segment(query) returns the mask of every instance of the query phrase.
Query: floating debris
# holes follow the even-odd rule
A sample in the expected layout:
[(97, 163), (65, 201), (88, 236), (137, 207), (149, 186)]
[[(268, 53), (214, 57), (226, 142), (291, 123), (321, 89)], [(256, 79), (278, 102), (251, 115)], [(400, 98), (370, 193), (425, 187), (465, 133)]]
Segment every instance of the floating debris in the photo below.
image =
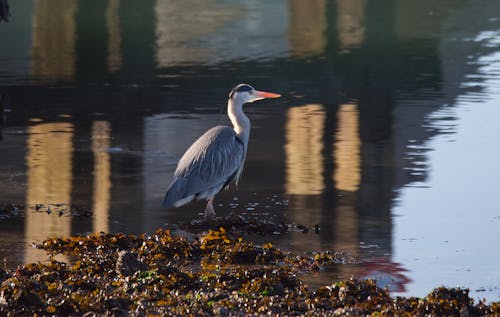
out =
[(63, 254), (71, 260), (67, 263), (56, 261), (53, 256), (47, 263), (30, 263), (11, 271), (0, 270), (0, 315), (131, 315), (135, 316), (162, 315), (233, 316), (270, 314), (274, 315), (343, 316), (347, 315), (398, 316), (426, 315), (475, 316), (500, 314), (500, 303), (474, 303), (465, 289), (438, 288), (424, 298), (391, 298), (387, 290), (379, 288), (374, 281), (353, 279), (342, 281), (313, 290), (301, 281), (302, 274), (353, 261), (348, 255), (334, 252), (316, 253), (309, 257), (299, 256), (279, 250), (271, 243), (256, 245), (245, 240), (235, 232), (220, 228), (200, 235), (191, 241), (173, 235), (167, 230), (159, 229), (152, 235), (112, 234), (98, 234), (46, 240), (37, 247), (46, 251), (52, 256)]
[(69, 217), (91, 217), (93, 213), (91, 209), (87, 207), (58, 203), (52, 204), (38, 204), (30, 205), (26, 206), (21, 204), (12, 204), (0, 205), (0, 219), (7, 219), (17, 217), (24, 217), (27, 212), (33, 212), (50, 214), (54, 214), (60, 217), (66, 216)]

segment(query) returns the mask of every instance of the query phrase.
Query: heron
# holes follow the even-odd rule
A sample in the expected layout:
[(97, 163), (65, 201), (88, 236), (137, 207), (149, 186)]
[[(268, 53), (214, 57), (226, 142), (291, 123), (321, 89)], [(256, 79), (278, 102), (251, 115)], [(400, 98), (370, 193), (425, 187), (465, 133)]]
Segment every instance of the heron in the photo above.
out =
[(236, 86), (231, 90), (227, 103), (227, 113), (233, 126), (216, 126), (210, 129), (193, 143), (182, 156), (174, 172), (173, 179), (168, 188), (163, 201), (163, 206), (168, 208), (173, 207), (179, 207), (188, 203), (195, 199), (206, 199), (207, 203), (204, 213), (205, 220), (215, 217), (215, 210), (213, 204), (215, 195), (235, 181), (237, 185), (242, 172), (247, 151), (251, 126), (250, 120), (243, 111), (244, 104), (267, 98), (279, 98), (280, 94), (256, 90), (251, 85), (242, 83)]

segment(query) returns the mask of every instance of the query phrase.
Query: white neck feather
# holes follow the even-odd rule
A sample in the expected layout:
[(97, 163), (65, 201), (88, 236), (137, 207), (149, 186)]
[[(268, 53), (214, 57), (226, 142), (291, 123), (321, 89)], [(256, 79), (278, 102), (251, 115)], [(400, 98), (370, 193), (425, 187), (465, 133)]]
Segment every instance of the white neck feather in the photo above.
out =
[(245, 152), (246, 152), (248, 141), (249, 140), (251, 124), (249, 119), (244, 113), (242, 108), (243, 104), (233, 100), (229, 98), (228, 103), (228, 115), (233, 125), (234, 130), (238, 136), (243, 142), (245, 146)]

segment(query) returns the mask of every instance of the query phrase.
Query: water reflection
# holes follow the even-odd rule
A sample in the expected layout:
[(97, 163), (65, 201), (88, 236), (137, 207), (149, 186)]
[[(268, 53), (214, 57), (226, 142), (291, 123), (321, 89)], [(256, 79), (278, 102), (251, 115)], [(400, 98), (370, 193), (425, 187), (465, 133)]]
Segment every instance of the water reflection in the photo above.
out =
[[(357, 194), (360, 184), (361, 177), (360, 164), (360, 150), (361, 144), (358, 128), (358, 112), (356, 104), (343, 104), (338, 107), (336, 124), (327, 123), (329, 119), (323, 105), (317, 104), (309, 104), (298, 107), (290, 108), (287, 113), (287, 121), (285, 127), (286, 182), (285, 186), (286, 194), (290, 196), (289, 212), (296, 223), (320, 224), (331, 235), (328, 239), (328, 243), (319, 243), (315, 248), (325, 248), (347, 250), (358, 255), (360, 242), (358, 212), (356, 208)], [(310, 248), (310, 244), (305, 246), (299, 242), (291, 242), (295, 249)], [(325, 178), (326, 173), (334, 164), (332, 180)], [(333, 149), (331, 160), (324, 156), (325, 149)], [(336, 126), (335, 138), (327, 137), (335, 132), (328, 130)], [(326, 196), (327, 200), (320, 199), (321, 195)], [(330, 203), (332, 198), (336, 203)], [(333, 144), (324, 143), (333, 141)]]
[[(299, 251), (324, 248), (348, 250), (366, 260), (363, 268), (346, 268), (332, 276), (375, 275), (380, 271), (402, 282), (397, 289), (404, 291), (408, 267), (423, 273), (412, 281), (417, 285), (429, 272), (410, 258), (397, 257), (398, 248), (414, 255), (416, 242), (401, 242), (408, 228), (414, 229), (414, 221), (401, 221), (414, 216), (425, 224), (417, 231), (424, 235), (429, 221), (445, 223), (455, 215), (440, 213), (423, 219), (418, 212), (434, 202), (415, 198), (424, 204), (413, 211), (405, 190), (433, 190), (432, 179), (438, 162), (431, 154), (444, 144), (427, 142), (446, 133), (451, 144), (462, 127), (455, 107), (464, 102), (478, 109), (474, 140), (458, 150), (467, 151), (474, 144), (483, 144), (475, 153), (495, 148), (482, 133), (482, 120), (491, 119), (490, 125), (495, 127), (494, 116), (484, 117), (484, 100), (499, 97), (486, 90), (487, 79), (498, 78), (497, 55), (490, 55), (498, 49), (498, 3), (479, 4), (473, 1), (380, 1), (352, 0), (200, 1), (112, 0), (17, 0), (11, 5), (24, 15), (15, 15), (9, 23), (0, 25), (0, 38), (8, 38), (10, 43), (0, 50), (0, 93), (7, 93), (6, 109), (12, 110), (4, 126), (0, 147), (1, 202), (85, 204), (94, 210), (94, 218), (90, 221), (30, 213), (24, 221), (2, 223), (2, 255), (11, 254), (12, 235), (24, 241), (18, 252), (33, 241), (50, 235), (92, 231), (151, 231), (160, 225), (196, 217), (196, 204), (172, 212), (161, 209), (159, 202), (177, 160), (191, 142), (209, 127), (222, 122), (218, 107), (223, 106), (228, 89), (238, 81), (248, 81), (287, 95), (278, 106), (256, 105), (247, 107), (254, 127), (244, 178), (237, 193), (227, 191), (220, 196), (221, 209), (240, 211), (245, 207), (226, 208), (234, 197), (253, 203), (290, 199), (288, 206), (270, 206), (266, 212), (285, 216), (297, 223), (322, 226), (320, 235), (294, 235), (283, 242)], [(491, 185), (472, 211), (461, 215), (469, 223), (479, 221), (475, 211), (496, 203)], [(476, 157), (467, 161), (477, 163), (467, 171), (495, 171), (495, 164), (486, 166)], [(59, 122), (61, 113), (73, 114), (72, 124)], [(449, 198), (462, 206), (467, 194)], [(46, 80), (64, 81), (64, 85), (46, 85)], [(464, 154), (445, 157), (451, 163)], [(426, 251), (433, 242), (425, 242), (421, 249)], [(446, 182), (441, 190), (454, 187)], [(27, 121), (34, 116), (41, 122)], [(455, 180), (452, 185), (465, 184)]]
[(320, 54), (325, 51), (326, 45), (326, 40), (324, 34), (327, 27), (326, 12), (326, 0), (289, 0), (290, 20), (290, 25), (288, 33), (291, 48), (291, 52), (294, 56), (301, 57), (314, 56)]
[(93, 225), (92, 230), (95, 232), (109, 232), (109, 210), (111, 194), (111, 172), (110, 155), (108, 151), (110, 147), (111, 133), (111, 127), (109, 122), (105, 121), (94, 121), (92, 125), (92, 149), (94, 156), (94, 168), (93, 175), (94, 179), (93, 198)]
[(0, 23), (9, 21), (10, 11), (10, 7), (7, 0), (1, 0), (0, 3)]
[(358, 191), (361, 180), (361, 171), (360, 167), (361, 161), (360, 152), (361, 146), (361, 142), (359, 134), (359, 113), (356, 104), (344, 104), (339, 106), (337, 116), (338, 120), (337, 127), (337, 131), (335, 137), (335, 149), (333, 154), (335, 158), (335, 167), (334, 178), (336, 190), (351, 192)]
[(323, 147), (323, 138), (325, 119), (326, 116), (322, 105), (316, 104), (312, 104), (299, 107), (289, 108), (287, 115), (287, 120), (285, 129), (286, 139), (285, 147), (286, 159), (286, 193), (290, 195), (318, 195), (322, 193), (324, 188), (323, 171), (323, 159), (322, 155)]
[[(199, 40), (206, 36), (212, 34), (223, 25), (235, 18), (241, 16), (241, 12), (227, 6), (222, 6), (213, 0), (200, 2), (196, 0), (190, 0), (173, 5), (171, 1), (158, 1), (155, 5), (156, 31), (156, 60), (159, 67), (166, 67), (184, 63), (188, 63), (203, 62), (217, 54), (205, 47), (194, 47), (188, 43)], [(197, 27), (202, 24), (204, 27)]]
[[(71, 205), (73, 143), (73, 125), (66, 122), (59, 123), (47, 123), (37, 124), (29, 127), (29, 134), (27, 142), (28, 152), (26, 157), (27, 175), (27, 184), (26, 205), (32, 207), (38, 204), (49, 205), (47, 212), (26, 212), (25, 227), (25, 237), (26, 245), (30, 245), (34, 241), (40, 242), (49, 237), (67, 236), (71, 234), (71, 217), (62, 217), (59, 213), (61, 208), (66, 208)], [(45, 252), (32, 248), (26, 248), (24, 261), (34, 262), (46, 259)]]
[(342, 49), (347, 49), (358, 48), (363, 44), (365, 35), (365, 29), (364, 12), (366, 4), (366, 0), (336, 0), (337, 12), (337, 28), (339, 35), (339, 44)]
[(32, 61), (33, 75), (34, 79), (46, 79), (53, 80), (70, 79), (74, 77), (76, 65), (75, 53), (76, 35), (76, 25), (75, 16), (77, 9), (77, 0), (41, 0), (35, 2), (33, 21), (33, 43), (31, 55)]
[(106, 12), (106, 21), (108, 36), (108, 47), (107, 68), (109, 73), (114, 73), (120, 70), (122, 66), (122, 50), (121, 52), (122, 41), (119, 12), (120, 6), (120, 0), (109, 0), (108, 5)]
[[(332, 154), (334, 163), (334, 169), (333, 178), (335, 190), (332, 194), (337, 196), (336, 202), (332, 211), (332, 240), (335, 241), (334, 249), (343, 250), (347, 251), (354, 255), (359, 257), (361, 252), (360, 245), (362, 241), (360, 235), (362, 228), (360, 228), (360, 215), (357, 204), (358, 196), (357, 192), (360, 186), (361, 176), (360, 163), (361, 159), (360, 154), (361, 142), (359, 134), (359, 112), (356, 104), (343, 104), (338, 106), (336, 127), (333, 150)], [(351, 269), (350, 274), (358, 276), (359, 268)], [(344, 272), (344, 276), (349, 274), (348, 272)]]

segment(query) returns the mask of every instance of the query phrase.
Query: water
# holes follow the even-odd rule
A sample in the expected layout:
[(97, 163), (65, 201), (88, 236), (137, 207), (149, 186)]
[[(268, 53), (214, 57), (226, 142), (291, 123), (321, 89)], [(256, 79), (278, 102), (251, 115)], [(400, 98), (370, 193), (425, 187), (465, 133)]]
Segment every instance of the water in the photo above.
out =
[[(48, 237), (90, 232), (148, 232), (198, 217), (204, 202), (194, 203), (175, 210), (164, 210), (160, 204), (176, 163), (189, 144), (214, 124), (229, 124), (223, 110), (229, 90), (237, 83), (248, 82), (258, 88), (283, 94), (283, 98), (245, 106), (252, 123), (249, 151), (240, 187), (218, 194), (215, 205), (219, 215), (238, 213), (252, 217), (282, 219), (308, 226), (320, 225), (321, 232), (267, 237), (280, 247), (300, 253), (327, 249), (347, 251), (362, 260), (362, 264), (346, 266), (309, 277), (307, 283), (316, 286), (352, 276), (376, 278), (396, 295), (423, 296), (438, 285), (469, 287), (472, 297), (500, 301), (500, 229), (499, 130), (497, 126), (500, 100), (500, 21), (495, 13), (500, 11), (500, 3), (472, 1), (372, 1), (368, 0), (306, 1), (184, 1), (178, 4), (168, 1), (98, 0), (11, 0), (12, 21), (0, 24), (0, 93), (5, 96), (1, 104), (4, 119), (0, 134), (0, 204), (51, 205), (51, 214), (28, 211), (25, 216), (0, 219), (0, 256), (8, 267), (45, 258), (30, 245)], [(93, 217), (69, 217), (65, 212), (70, 206), (92, 209)]]

